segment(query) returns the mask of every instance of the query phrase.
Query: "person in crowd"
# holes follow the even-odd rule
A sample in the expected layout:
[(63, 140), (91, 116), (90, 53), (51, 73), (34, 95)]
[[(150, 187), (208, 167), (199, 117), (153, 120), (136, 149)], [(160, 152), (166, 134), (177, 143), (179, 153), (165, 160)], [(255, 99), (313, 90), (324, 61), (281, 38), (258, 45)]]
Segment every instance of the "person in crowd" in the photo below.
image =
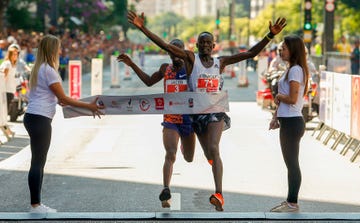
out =
[(61, 54), (59, 60), (59, 71), (62, 81), (64, 81), (66, 77), (67, 69), (68, 64), (70, 59), (68, 55), (67, 54), (67, 50), (69, 50), (65, 48), (61, 50)]
[[(181, 144), (180, 148), (183, 154), (184, 158), (187, 162), (192, 162), (193, 160), (195, 148), (195, 134), (192, 128), (189, 115), (181, 115), (165, 114), (163, 117), (163, 142), (166, 152), (163, 168), (163, 185), (164, 187), (159, 196), (163, 208), (167, 208), (170, 207), (170, 202), (171, 194), (169, 186), (173, 170), (173, 166), (176, 158), (176, 154), (179, 140), (180, 138)], [(164, 92), (169, 93), (187, 91), (188, 88), (187, 81), (188, 76), (186, 72), (183, 60), (176, 57), (171, 54), (169, 54), (172, 61), (172, 64), (165, 63), (160, 66), (159, 70), (155, 72), (150, 76), (145, 73), (125, 54), (118, 55), (118, 61), (123, 62), (132, 68), (139, 77), (147, 86), (151, 86), (163, 79), (164, 81)], [(180, 39), (175, 39), (168, 43), (184, 50), (184, 44)]]
[(10, 105), (14, 97), (16, 90), (17, 85), (19, 85), (19, 75), (20, 75), (25, 72), (30, 72), (30, 68), (28, 67), (24, 61), (19, 58), (20, 47), (16, 44), (11, 44), (8, 48), (7, 55), (6, 53), (5, 59), (3, 62), (0, 66), (0, 72), (4, 73), (5, 79), (6, 92), (7, 106), (8, 111), (10, 111)]
[(340, 41), (335, 47), (337, 51), (338, 52), (348, 54), (352, 53), (351, 52), (351, 47), (349, 43), (348, 43), (346, 38), (345, 36), (341, 36)]
[(288, 172), (288, 192), (287, 199), (279, 205), (269, 210), (272, 212), (299, 212), (298, 198), (301, 182), (301, 172), (299, 164), (299, 153), (300, 141), (305, 131), (305, 123), (302, 116), (303, 96), (307, 93), (309, 73), (307, 63), (305, 46), (303, 40), (297, 36), (285, 36), (281, 56), (284, 61), (288, 62), (289, 66), (288, 68), (280, 78), (278, 86), (278, 93), (275, 97), (274, 101), (278, 106), (270, 123), (269, 129), (273, 129), (280, 128), (279, 133), (281, 150)]
[(315, 40), (314, 51), (316, 56), (322, 56), (322, 45), (321, 40), (318, 36)]
[(354, 47), (351, 53), (351, 70), (352, 74), (359, 75), (360, 57), (360, 48), (359, 50), (360, 40), (358, 39), (356, 39), (354, 43)]
[(277, 47), (277, 53), (276, 57), (272, 59), (268, 68), (268, 72), (279, 71), (285, 70), (287, 65), (285, 61), (281, 58), (282, 46), (283, 42), (280, 42)]
[(268, 56), (268, 69), (269, 69), (271, 61), (275, 58), (278, 57), (278, 47), (275, 43), (274, 45), (270, 47), (270, 50)]
[(60, 76), (58, 72), (59, 62), (59, 56), (61, 49), (60, 41), (57, 37), (50, 35), (45, 35), (39, 44), (35, 63), (30, 76), (30, 86), (29, 103), (23, 121), (30, 138), (31, 162), (28, 178), (28, 184), (30, 191), (31, 202), (30, 213), (39, 213), (56, 212), (56, 209), (48, 207), (41, 202), (41, 191), (47, 154), (50, 146), (52, 131), (51, 123), (56, 111), (56, 104), (64, 105), (68, 105), (85, 108), (93, 112), (94, 118), (103, 114), (100, 110), (105, 107), (97, 103), (98, 97), (90, 103), (81, 102), (66, 96), (62, 87)]
[(0, 64), (3, 62), (4, 58), (4, 51), (6, 43), (4, 40), (0, 39)]
[[(188, 84), (190, 91), (205, 92), (218, 92), (222, 90), (223, 82), (222, 74), (226, 66), (232, 64), (251, 58), (257, 55), (273, 38), (277, 34), (286, 26), (286, 18), (278, 18), (274, 25), (269, 21), (269, 33), (260, 41), (246, 52), (239, 53), (229, 56), (224, 56), (217, 58), (212, 58), (212, 52), (215, 46), (214, 37), (210, 32), (203, 32), (199, 34), (196, 45), (198, 49), (198, 53), (182, 49), (167, 43), (160, 38), (145, 27), (144, 18), (144, 13), (140, 16), (130, 10), (127, 16), (129, 22), (141, 31), (162, 49), (173, 55), (182, 59), (185, 63), (186, 73), (190, 75)], [(198, 138), (208, 162), (211, 164), (215, 185), (215, 193), (211, 195), (209, 199), (211, 204), (214, 205), (217, 211), (223, 211), (224, 199), (222, 193), (223, 164), (220, 155), (219, 143), (223, 130), (230, 127), (230, 118), (224, 113), (213, 113), (209, 114), (203, 114), (191, 115), (194, 130)]]
[(7, 105), (7, 109), (9, 112), (11, 101), (13, 100), (16, 89), (17, 84), (16, 77), (16, 65), (18, 58), (19, 53), (17, 49), (13, 48), (10, 48), (7, 52), (5, 59), (1, 65), (0, 68), (0, 72), (4, 73), (5, 81), (6, 95)]

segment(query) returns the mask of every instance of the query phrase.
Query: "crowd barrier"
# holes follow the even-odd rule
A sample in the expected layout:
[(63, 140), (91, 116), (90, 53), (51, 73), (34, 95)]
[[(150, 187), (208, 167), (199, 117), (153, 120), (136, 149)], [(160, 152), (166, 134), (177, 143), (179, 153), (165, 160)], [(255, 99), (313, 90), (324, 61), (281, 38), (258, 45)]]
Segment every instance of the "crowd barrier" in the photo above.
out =
[(350, 151), (354, 151), (349, 160), (353, 163), (360, 154), (360, 76), (357, 76), (348, 74), (326, 71), (322, 71), (320, 77), (320, 99), (319, 118), (320, 122), (318, 126), (314, 129), (313, 136), (318, 132), (316, 139), (319, 140), (323, 140), (323, 144), (327, 145), (332, 139), (333, 143), (331, 149), (336, 150), (339, 145), (343, 145), (339, 153), (344, 156)]

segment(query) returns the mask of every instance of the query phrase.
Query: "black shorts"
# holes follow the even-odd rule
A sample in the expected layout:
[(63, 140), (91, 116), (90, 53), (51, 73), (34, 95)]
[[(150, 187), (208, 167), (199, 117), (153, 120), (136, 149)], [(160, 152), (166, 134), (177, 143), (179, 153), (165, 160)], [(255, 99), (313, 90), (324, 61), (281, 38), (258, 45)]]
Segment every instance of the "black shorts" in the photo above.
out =
[(214, 122), (218, 122), (222, 120), (224, 120), (224, 122), (223, 131), (224, 131), (230, 128), (231, 124), (231, 120), (229, 116), (226, 113), (222, 112), (220, 113), (200, 114), (190, 115), (191, 120), (192, 122), (192, 126), (196, 134), (201, 134), (205, 132), (209, 123)]

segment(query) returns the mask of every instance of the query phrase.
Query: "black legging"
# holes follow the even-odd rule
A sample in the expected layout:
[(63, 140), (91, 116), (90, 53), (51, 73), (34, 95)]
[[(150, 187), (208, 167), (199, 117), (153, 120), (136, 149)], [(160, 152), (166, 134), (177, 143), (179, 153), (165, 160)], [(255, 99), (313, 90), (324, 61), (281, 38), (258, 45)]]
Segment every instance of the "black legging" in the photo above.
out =
[(44, 116), (31, 114), (26, 113), (23, 121), (26, 129), (30, 137), (30, 144), (32, 157), (31, 164), (28, 176), (28, 183), (30, 191), (31, 200), (31, 204), (39, 204), (41, 200), (41, 190), (43, 178), (43, 172), (50, 144), (51, 138), (51, 134), (52, 130), (51, 123), (52, 120)]
[(305, 130), (305, 123), (302, 117), (289, 117), (285, 118), (279, 118), (280, 124), (280, 140), (281, 148), (284, 160), (288, 170), (288, 192), (287, 201), (291, 203), (298, 203), (298, 195), (301, 183), (301, 172), (299, 164), (299, 148), (300, 140), (304, 134)]
[(10, 105), (12, 101), (14, 98), (14, 94), (12, 93), (7, 92), (6, 94), (7, 100), (7, 110), (9, 114), (10, 109)]

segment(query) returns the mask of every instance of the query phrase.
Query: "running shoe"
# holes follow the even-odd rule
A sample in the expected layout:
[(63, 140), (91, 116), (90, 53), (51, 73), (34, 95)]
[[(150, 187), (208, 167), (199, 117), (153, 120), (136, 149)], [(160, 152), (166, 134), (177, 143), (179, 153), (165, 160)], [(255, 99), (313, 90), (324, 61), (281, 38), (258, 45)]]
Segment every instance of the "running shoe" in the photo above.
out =
[(209, 159), (211, 160), (208, 160), (208, 162), (212, 167), (213, 163), (213, 160)]
[(269, 211), (272, 212), (299, 212), (299, 208), (300, 209), (298, 205), (292, 205), (290, 204), (286, 201), (285, 201), (280, 204), (281, 205), (276, 206)]
[(212, 194), (209, 199), (211, 204), (214, 205), (216, 210), (219, 211), (223, 211), (224, 199), (221, 193), (214, 193), (216, 194)]
[(58, 210), (54, 209), (42, 204), (38, 205), (40, 206), (35, 207), (31, 207), (30, 209), (30, 213), (56, 213), (57, 211)]
[(170, 202), (171, 196), (170, 189), (166, 187), (166, 188), (163, 189), (160, 194), (159, 197), (160, 200), (163, 208), (170, 208)]

